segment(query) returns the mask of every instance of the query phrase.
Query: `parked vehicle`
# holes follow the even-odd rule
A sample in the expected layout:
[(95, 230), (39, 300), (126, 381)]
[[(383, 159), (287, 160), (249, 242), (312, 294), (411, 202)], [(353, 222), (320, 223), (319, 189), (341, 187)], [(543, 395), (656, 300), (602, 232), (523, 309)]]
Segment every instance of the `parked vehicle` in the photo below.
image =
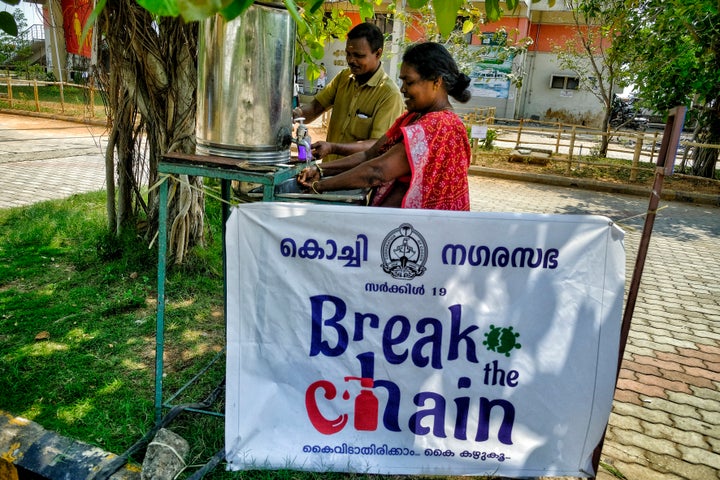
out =
[(613, 101), (610, 119), (610, 126), (614, 128), (620, 128), (625, 127), (637, 130), (643, 131), (647, 129), (649, 124), (649, 118), (638, 115), (637, 109), (634, 106), (635, 99), (631, 97), (625, 99), (615, 95)]

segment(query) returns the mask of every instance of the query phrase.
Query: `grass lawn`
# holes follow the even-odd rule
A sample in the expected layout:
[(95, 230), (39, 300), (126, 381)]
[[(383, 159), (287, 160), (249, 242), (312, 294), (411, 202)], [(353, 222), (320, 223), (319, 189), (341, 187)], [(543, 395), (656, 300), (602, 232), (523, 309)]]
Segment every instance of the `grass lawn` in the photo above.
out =
[[(103, 193), (76, 195), (64, 201), (45, 202), (22, 208), (0, 210), (0, 383), (6, 387), (0, 398), (0, 409), (35, 421), (50, 431), (96, 445), (113, 453), (122, 453), (153, 426), (156, 277), (156, 250), (140, 239), (109, 240), (107, 234)], [(167, 281), (166, 352), (166, 391), (172, 393), (224, 346), (222, 267), (219, 222), (208, 219), (207, 225), (218, 225), (218, 231), (208, 230), (208, 247), (198, 249), (186, 265), (169, 272)], [(189, 463), (204, 463), (223, 445), (223, 421), (206, 415), (183, 415), (170, 427), (191, 442), (193, 459)], [(203, 385), (175, 403), (202, 401), (224, 374), (224, 364), (204, 377)], [(219, 207), (208, 201), (208, 215), (219, 217)]]
[[(133, 235), (121, 240), (110, 240), (106, 233), (105, 192), (75, 195), (65, 200), (45, 202), (26, 207), (0, 210), (0, 383), (6, 387), (0, 398), (0, 410), (35, 421), (47, 429), (117, 454), (125, 452), (154, 426), (154, 402), (157, 269), (156, 248), (148, 248), (146, 241)], [(194, 250), (185, 265), (168, 270), (166, 289), (164, 400), (204, 367), (224, 347), (223, 292), (220, 209), (219, 201), (206, 201), (207, 246)], [(183, 412), (168, 428), (187, 439), (192, 449), (185, 470), (178, 478), (188, 478), (224, 446), (224, 425), (221, 417)], [(254, 479), (323, 480), (369, 478), (369, 475), (286, 471), (257, 471), (229, 474), (221, 464), (203, 478), (210, 480), (236, 478)], [(224, 378), (224, 355), (195, 385), (171, 403), (176, 404), (204, 401)], [(141, 449), (132, 461), (141, 464), (144, 453)], [(212, 409), (223, 411), (222, 395)]]

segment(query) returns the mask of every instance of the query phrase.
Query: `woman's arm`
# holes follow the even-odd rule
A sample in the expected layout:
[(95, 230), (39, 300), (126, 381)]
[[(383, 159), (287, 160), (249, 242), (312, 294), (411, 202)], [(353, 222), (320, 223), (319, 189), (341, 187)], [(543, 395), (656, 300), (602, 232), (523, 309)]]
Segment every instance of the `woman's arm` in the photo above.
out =
[(366, 150), (354, 153), (346, 157), (326, 163), (322, 163), (319, 167), (311, 167), (304, 169), (298, 176), (298, 183), (307, 188), (311, 188), (312, 183), (321, 179), (321, 177), (334, 176), (354, 168), (362, 163), (378, 156), (379, 151), (386, 141), (386, 137), (384, 136), (375, 142)]
[[(398, 143), (383, 154), (362, 162), (348, 170), (332, 175), (332, 171), (328, 174), (323, 166), (324, 178), (315, 180), (310, 183), (310, 187), (314, 192), (319, 193), (326, 191), (376, 187), (403, 176), (410, 175), (411, 171), (403, 143)], [(332, 167), (335, 162), (330, 162), (327, 167)], [(349, 159), (355, 155), (346, 158)]]

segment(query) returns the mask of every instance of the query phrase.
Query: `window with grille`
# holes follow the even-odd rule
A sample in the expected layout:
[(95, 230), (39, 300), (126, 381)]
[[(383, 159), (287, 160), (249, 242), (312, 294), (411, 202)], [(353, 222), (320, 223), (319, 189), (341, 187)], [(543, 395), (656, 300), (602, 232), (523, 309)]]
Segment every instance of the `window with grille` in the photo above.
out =
[(551, 79), (550, 88), (554, 89), (571, 90), (578, 90), (580, 81), (579, 77), (570, 75), (562, 75), (552, 74)]

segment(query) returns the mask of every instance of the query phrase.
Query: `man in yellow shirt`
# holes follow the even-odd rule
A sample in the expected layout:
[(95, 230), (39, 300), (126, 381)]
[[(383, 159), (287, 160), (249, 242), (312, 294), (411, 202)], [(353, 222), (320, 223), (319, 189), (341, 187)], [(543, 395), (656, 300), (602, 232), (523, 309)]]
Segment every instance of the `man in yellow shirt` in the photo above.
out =
[(348, 33), (346, 45), (346, 60), (349, 66), (331, 80), (328, 85), (317, 93), (310, 104), (301, 105), (293, 110), (293, 118), (304, 117), (306, 123), (310, 123), (328, 109), (333, 108), (328, 128), (327, 141), (315, 142), (312, 146), (313, 157), (328, 161), (367, 149), (386, 132), (395, 120), (404, 110), (404, 100), (397, 86), (381, 67), (381, 59), (384, 41), (382, 33), (376, 25), (366, 22), (356, 26)]

